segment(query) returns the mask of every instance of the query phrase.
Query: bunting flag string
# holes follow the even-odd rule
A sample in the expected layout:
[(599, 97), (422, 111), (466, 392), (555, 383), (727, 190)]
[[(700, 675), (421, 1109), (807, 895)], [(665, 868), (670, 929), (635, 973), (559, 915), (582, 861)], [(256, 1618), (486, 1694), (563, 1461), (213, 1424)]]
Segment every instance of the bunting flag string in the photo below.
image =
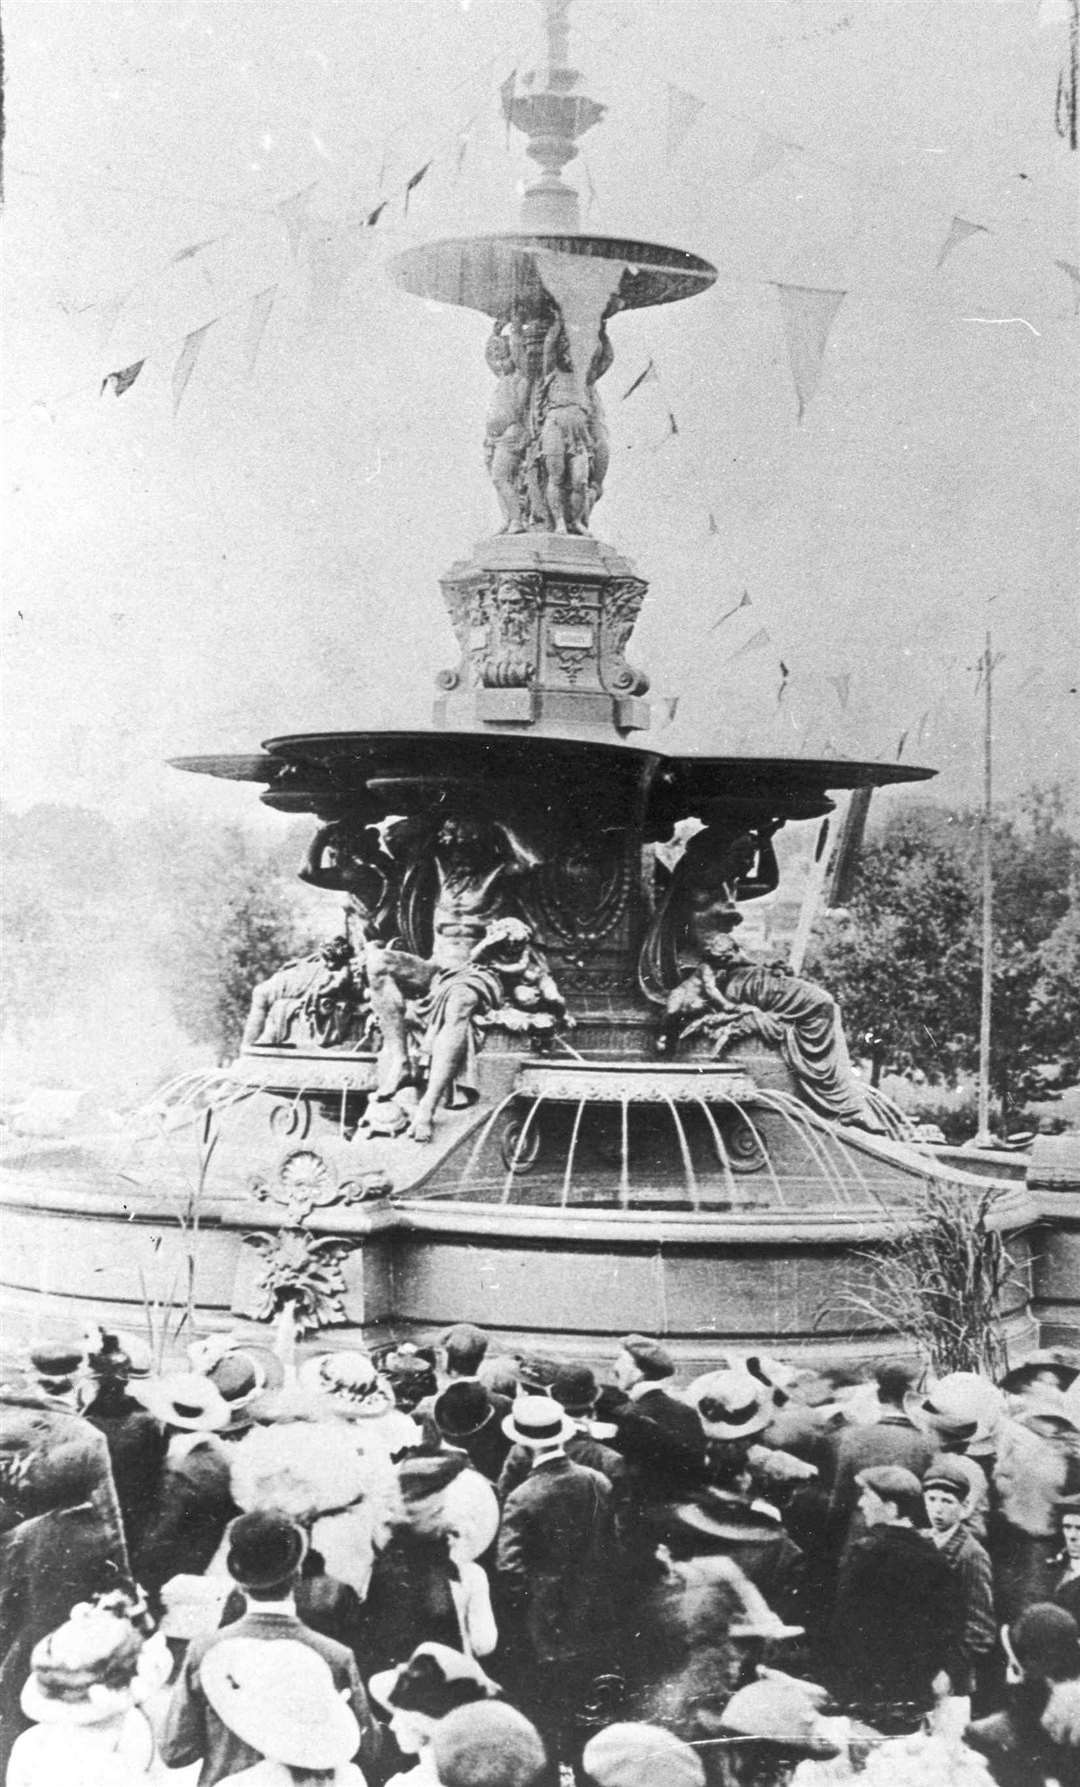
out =
[(990, 233), (985, 225), (972, 222), (958, 215), (954, 215), (951, 220), (947, 234), (935, 262), (935, 271), (943, 266), (950, 255), (961, 243), (978, 233)]
[(1078, 147), (1078, 88), (1080, 84), (1080, 0), (1069, 0), (1069, 30), (1067, 59), (1059, 73), (1055, 103), (1055, 126), (1057, 133), (1067, 144), (1070, 150), (1076, 151)]
[(294, 260), (298, 258), (307, 225), (307, 216), (318, 182), (313, 182), (307, 187), (279, 202), (274, 208), (286, 231), (290, 252)]
[(706, 102), (697, 95), (668, 81), (667, 86), (668, 111), (666, 137), (666, 159), (669, 165), (675, 158), (697, 119), (706, 106)]
[(214, 325), (216, 319), (191, 332), (185, 338), (172, 373), (172, 396), (174, 417), (177, 412), (209, 331)]
[(511, 143), (511, 131), (513, 112), (513, 104), (516, 92), (517, 76), (516, 66), (501, 84), (499, 89), (501, 108), (505, 123), (505, 138), (507, 151)]
[(727, 610), (712, 623), (709, 631), (715, 631), (729, 619), (742, 610), (753, 605), (748, 591), (744, 590), (740, 600)]
[(844, 671), (833, 675), (828, 675), (825, 680), (835, 689), (841, 709), (846, 711), (850, 695), (851, 679), (851, 672)]
[(754, 148), (746, 181), (752, 183), (766, 176), (780, 167), (793, 155), (803, 153), (801, 145), (789, 142), (766, 131), (761, 131)]
[(172, 256), (169, 265), (176, 265), (193, 258), (204, 250), (224, 240), (224, 236), (217, 236), (212, 238), (201, 240), (182, 249)]
[(761, 627), (752, 635), (742, 645), (727, 662), (732, 665), (743, 657), (764, 647), (771, 643), (771, 636), (765, 628)]
[(637, 390), (647, 382), (658, 382), (658, 376), (653, 359), (651, 357), (644, 369), (632, 382), (622, 395), (622, 401), (626, 401)]
[(115, 395), (118, 398), (131, 388), (139, 376), (146, 362), (145, 357), (121, 369), (111, 372), (102, 379), (100, 394), (104, 394), (111, 384)]
[(279, 288), (275, 283), (254, 296), (251, 302), (251, 307), (245, 331), (243, 349), (246, 371), (249, 378), (253, 375), (264, 335)]
[(1064, 260), (1058, 259), (1053, 263), (1068, 276), (1072, 282), (1073, 292), (1074, 316), (1080, 314), (1080, 267)]
[(847, 290), (811, 288), (770, 282), (776, 286), (782, 309), (790, 363), (797, 399), (797, 418), (800, 423), (819, 383), (826, 345), (834, 322)]

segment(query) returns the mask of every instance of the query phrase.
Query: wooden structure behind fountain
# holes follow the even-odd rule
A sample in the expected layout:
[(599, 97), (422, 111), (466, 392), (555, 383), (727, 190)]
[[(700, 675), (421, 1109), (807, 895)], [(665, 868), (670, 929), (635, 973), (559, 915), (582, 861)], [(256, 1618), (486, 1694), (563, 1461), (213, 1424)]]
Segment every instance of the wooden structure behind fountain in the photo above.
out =
[[(286, 1317), (304, 1340), (334, 1329), (419, 1338), (459, 1319), (551, 1351), (601, 1359), (628, 1328), (661, 1333), (687, 1365), (702, 1366), (733, 1344), (863, 1355), (897, 1343), (852, 1312), (867, 1255), (937, 1172), (851, 1072), (839, 1014), (825, 991), (739, 949), (741, 909), (776, 886), (775, 833), (831, 811), (833, 791), (921, 778), (931, 771), (873, 763), (672, 753), (651, 733), (647, 678), (632, 660), (632, 634), (648, 585), (596, 530), (609, 457), (602, 393), (621, 310), (687, 299), (708, 290), (716, 270), (682, 249), (584, 234), (563, 169), (603, 112), (568, 63), (564, 6), (550, 5), (546, 69), (505, 103), (541, 172), (526, 194), (520, 232), (432, 242), (398, 257), (393, 272), (406, 292), (484, 313), (491, 396), (484, 450), (501, 528), (448, 569), (441, 586), (458, 656), (440, 678), (431, 731), (368, 731), (273, 738), (254, 756), (183, 759), (178, 768), (261, 784), (267, 805), (314, 818), (303, 876), (342, 901), (340, 939), (256, 987), (243, 1051), (230, 1069), (177, 1084), (128, 1136), (9, 1148), (4, 1155), (5, 1302), (40, 1317), (52, 1298), (121, 1327), (138, 1325), (147, 1291), (193, 1271), (201, 1323), (210, 1328)], [(1015, 1346), (1034, 1334), (1039, 1292), (1022, 1233), (1037, 1214), (1021, 1186), (1003, 1204), (1018, 1270), (1003, 1317)]]

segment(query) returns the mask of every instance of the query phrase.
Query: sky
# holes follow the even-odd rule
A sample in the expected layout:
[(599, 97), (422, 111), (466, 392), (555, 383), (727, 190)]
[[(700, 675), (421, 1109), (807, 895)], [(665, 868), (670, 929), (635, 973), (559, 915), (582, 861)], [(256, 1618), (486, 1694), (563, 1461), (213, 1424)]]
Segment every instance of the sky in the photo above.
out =
[[(7, 0), (6, 247), (4, 795), (17, 805), (60, 799), (126, 817), (172, 804), (274, 826), (253, 790), (180, 775), (165, 760), (188, 752), (245, 751), (280, 732), (429, 724), (434, 674), (457, 658), (437, 579), (498, 521), (480, 450), (489, 391), (485, 318), (403, 295), (385, 269), (402, 246), (462, 230), (513, 228), (530, 165), (500, 119), (499, 85), (542, 61), (541, 17), (533, 0)], [(935, 799), (979, 800), (982, 769), (980, 655), (993, 632), (996, 795), (1055, 780), (1077, 793), (1077, 156), (1055, 130), (1055, 93), (1068, 39), (1066, 0), (573, 0), (571, 47), (589, 90), (611, 108), (567, 173), (582, 191), (589, 229), (689, 248), (718, 267), (716, 286), (693, 301), (618, 317), (605, 393), (613, 462), (593, 530), (629, 556), (652, 587), (630, 654), (679, 705), (667, 739), (699, 750), (902, 759), (939, 768)], [(813, 398), (799, 421), (778, 286), (843, 291)], [(210, 324), (177, 410), (172, 385), (184, 338)], [(247, 367), (253, 299), (272, 294), (253, 370)], [(121, 397), (101, 380), (145, 357), (143, 373)], [(943, 255), (955, 217), (975, 226)], [(657, 375), (622, 396), (650, 361)], [(375, 227), (355, 226), (386, 200)]]

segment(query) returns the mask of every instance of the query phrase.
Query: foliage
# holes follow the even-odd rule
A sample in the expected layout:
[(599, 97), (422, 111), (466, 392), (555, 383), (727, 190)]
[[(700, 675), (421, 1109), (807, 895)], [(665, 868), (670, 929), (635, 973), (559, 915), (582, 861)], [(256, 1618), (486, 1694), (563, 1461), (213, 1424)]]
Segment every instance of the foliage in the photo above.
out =
[[(951, 1082), (959, 1072), (975, 1070), (978, 1056), (981, 930), (978, 816), (970, 812), (913, 807), (900, 811), (865, 845), (849, 908), (821, 920), (808, 969), (828, 986), (840, 1002), (854, 1050), (870, 1056), (875, 1084), (886, 1066), (904, 1072), (919, 1068), (932, 1080)], [(1048, 1064), (1074, 1076), (1080, 1069), (1077, 978), (1080, 848), (1061, 824), (1060, 802), (1052, 792), (1029, 795), (1023, 814), (1000, 816), (993, 829), (994, 937), (991, 1081), (1005, 1112), (1037, 1088)]]
[(298, 928), (288, 883), (274, 865), (269, 850), (252, 840), (239, 826), (201, 828), (200, 834), (167, 821), (159, 830), (157, 861), (168, 868), (161, 878), (165, 922), (158, 939), (158, 959), (176, 1018), (193, 1041), (210, 1044), (219, 1063), (231, 1059), (237, 1051), (254, 986), (305, 945)]
[(977, 1189), (927, 1180), (889, 1238), (873, 1248), (856, 1250), (854, 1257), (866, 1269), (862, 1288), (848, 1288), (838, 1297), (839, 1307), (914, 1341), (939, 1376), (956, 1370), (982, 1372), (996, 1381), (1005, 1363), (1004, 1345), (998, 1324), (1000, 1298), (1012, 1268), (1009, 1256), (993, 1219), (995, 1207), (1004, 1194), (995, 1186)]

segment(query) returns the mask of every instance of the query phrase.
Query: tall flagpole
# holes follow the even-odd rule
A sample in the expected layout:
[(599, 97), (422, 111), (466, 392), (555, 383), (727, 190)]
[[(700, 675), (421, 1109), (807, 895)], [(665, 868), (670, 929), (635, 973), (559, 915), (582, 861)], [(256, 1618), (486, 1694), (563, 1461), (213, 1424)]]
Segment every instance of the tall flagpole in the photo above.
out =
[(981, 831), (982, 937), (977, 1132), (972, 1145), (983, 1148), (992, 1147), (995, 1141), (989, 1126), (990, 1066), (992, 1003), (993, 882), (992, 877), (992, 683), (993, 663), (991, 633), (987, 628), (983, 663), (984, 699), (984, 795)]

